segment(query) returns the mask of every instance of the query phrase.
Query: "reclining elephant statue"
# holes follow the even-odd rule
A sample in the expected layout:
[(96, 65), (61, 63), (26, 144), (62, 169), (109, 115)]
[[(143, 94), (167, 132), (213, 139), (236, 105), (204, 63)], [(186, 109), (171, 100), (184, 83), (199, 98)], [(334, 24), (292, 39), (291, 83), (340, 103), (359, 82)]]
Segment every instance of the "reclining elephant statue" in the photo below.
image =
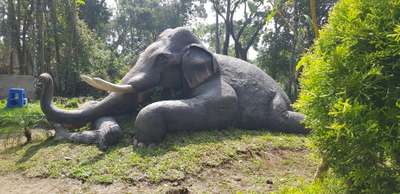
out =
[[(112, 142), (107, 144), (113, 144), (118, 141), (120, 131), (118, 125), (112, 117), (136, 111), (141, 102), (140, 97), (156, 88), (166, 89), (180, 92), (180, 99), (171, 99), (153, 102), (140, 109), (135, 119), (135, 129), (134, 142), (146, 145), (162, 141), (166, 134), (186, 130), (194, 131), (204, 129), (222, 129), (232, 127), (247, 129), (263, 128), (269, 130), (294, 133), (306, 133), (307, 131), (302, 124), (303, 115), (291, 110), (290, 101), (285, 93), (272, 78), (256, 66), (245, 61), (232, 57), (213, 53), (206, 49), (192, 32), (185, 28), (180, 27), (173, 29), (168, 29), (161, 33), (156, 41), (148, 46), (140, 55), (136, 63), (123, 78), (120, 84), (114, 84), (98, 78), (92, 78), (84, 75), (80, 77), (88, 84), (101, 90), (110, 91), (109, 95), (100, 101), (76, 110), (63, 110), (52, 106), (53, 84), (51, 76), (45, 72), (39, 77), (43, 85), (41, 97), (41, 107), (48, 120), (55, 123), (77, 125), (92, 122), (99, 128), (95, 131), (80, 133), (69, 133), (64, 131), (62, 137), (82, 143), (98, 142)], [(104, 130), (110, 130), (111, 135), (106, 136)]]

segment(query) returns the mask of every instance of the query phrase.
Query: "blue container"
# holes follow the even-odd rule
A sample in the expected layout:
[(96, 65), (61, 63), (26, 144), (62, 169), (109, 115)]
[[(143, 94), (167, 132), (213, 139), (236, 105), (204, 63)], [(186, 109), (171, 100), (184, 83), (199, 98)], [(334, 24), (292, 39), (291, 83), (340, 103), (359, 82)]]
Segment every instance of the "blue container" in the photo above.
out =
[(19, 107), (23, 107), (27, 104), (27, 100), (26, 96), (25, 89), (21, 88), (10, 88), (8, 92), (7, 107), (10, 108)]

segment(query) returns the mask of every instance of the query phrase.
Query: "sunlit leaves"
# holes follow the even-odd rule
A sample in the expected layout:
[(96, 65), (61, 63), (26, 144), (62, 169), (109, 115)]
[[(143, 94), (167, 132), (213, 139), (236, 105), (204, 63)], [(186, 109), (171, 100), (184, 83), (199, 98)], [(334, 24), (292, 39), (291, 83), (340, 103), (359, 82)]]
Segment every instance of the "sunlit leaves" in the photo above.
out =
[(389, 34), (388, 37), (390, 37), (394, 39), (395, 41), (400, 42), (400, 25), (397, 25), (394, 30), (394, 33), (393, 34)]
[(400, 110), (398, 106), (400, 93), (400, 63), (399, 24), (400, 3), (395, 1), (363, 0), (342, 0), (335, 8), (330, 17), (329, 23), (322, 31), (319, 39), (311, 52), (304, 57), (297, 66), (305, 68), (301, 81), (302, 90), (296, 107), (306, 114), (306, 123), (314, 132), (314, 143), (335, 173), (347, 181), (353, 183), (348, 185), (350, 190), (354, 192), (377, 193), (394, 193), (400, 191), (400, 180), (395, 177), (400, 177), (400, 165), (398, 156), (400, 155), (400, 124), (399, 120)]
[(76, 6), (79, 7), (83, 5), (85, 5), (85, 0), (75, 0)]

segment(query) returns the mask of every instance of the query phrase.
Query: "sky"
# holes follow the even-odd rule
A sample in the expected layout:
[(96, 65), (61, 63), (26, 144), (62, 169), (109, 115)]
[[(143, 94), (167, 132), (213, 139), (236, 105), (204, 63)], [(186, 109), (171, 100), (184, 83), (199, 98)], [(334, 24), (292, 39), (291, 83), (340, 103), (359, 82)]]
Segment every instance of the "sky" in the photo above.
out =
[[(207, 14), (207, 18), (200, 20), (194, 20), (190, 21), (191, 23), (195, 25), (197, 23), (211, 24), (215, 22), (215, 13), (212, 8), (212, 4), (209, 2), (208, 1), (205, 5), (206, 12)], [(106, 0), (107, 7), (112, 10), (113, 14), (115, 14), (116, 6), (116, 0)], [(257, 52), (251, 47), (248, 54), (248, 59), (253, 60), (257, 57)], [(234, 16), (234, 18), (238, 19), (242, 17), (243, 17), (243, 7), (239, 7), (238, 10)], [(233, 38), (229, 41), (233, 42)], [(222, 21), (222, 18), (220, 18), (220, 21)]]

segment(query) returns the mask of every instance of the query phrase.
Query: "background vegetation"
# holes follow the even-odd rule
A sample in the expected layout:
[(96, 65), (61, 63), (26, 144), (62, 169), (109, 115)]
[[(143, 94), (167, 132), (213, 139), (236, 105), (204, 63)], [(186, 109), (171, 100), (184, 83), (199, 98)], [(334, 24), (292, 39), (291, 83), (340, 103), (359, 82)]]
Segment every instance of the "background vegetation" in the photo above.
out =
[[(313, 1), (303, 0), (183, 0), (176, 1), (166, 0), (141, 0), (137, 1), (125, 0), (114, 1), (116, 5), (115, 9), (111, 9), (106, 5), (112, 1), (100, 0), (74, 0), (70, 1), (56, 0), (0, 0), (0, 73), (13, 74), (23, 74), (37, 76), (44, 72), (50, 72), (55, 79), (56, 85), (56, 95), (67, 96), (91, 95), (100, 94), (88, 87), (79, 80), (79, 74), (88, 74), (112, 81), (118, 81), (134, 63), (139, 53), (148, 45), (156, 39), (159, 33), (166, 29), (181, 26), (192, 28), (209, 48), (217, 53), (228, 54), (246, 60), (251, 60), (267, 71), (284, 86), (290, 96), (295, 99), (297, 95), (297, 87), (295, 66), (301, 54), (312, 44), (314, 36), (311, 13), (315, 13), (315, 26), (322, 26), (326, 21), (328, 13), (336, 0)], [(249, 58), (249, 52), (259, 54)], [(310, 2), (317, 2), (311, 10)]]
[(313, 131), (313, 142), (330, 168), (346, 182), (352, 192), (373, 193), (395, 193), (400, 191), (400, 78), (400, 1), (362, 0), (342, 0), (336, 5), (331, 14), (328, 23), (320, 33), (320, 37), (310, 53), (305, 56), (298, 65), (305, 68), (301, 80), (301, 91), (299, 100), (296, 105), (298, 109), (306, 114), (306, 123)]

